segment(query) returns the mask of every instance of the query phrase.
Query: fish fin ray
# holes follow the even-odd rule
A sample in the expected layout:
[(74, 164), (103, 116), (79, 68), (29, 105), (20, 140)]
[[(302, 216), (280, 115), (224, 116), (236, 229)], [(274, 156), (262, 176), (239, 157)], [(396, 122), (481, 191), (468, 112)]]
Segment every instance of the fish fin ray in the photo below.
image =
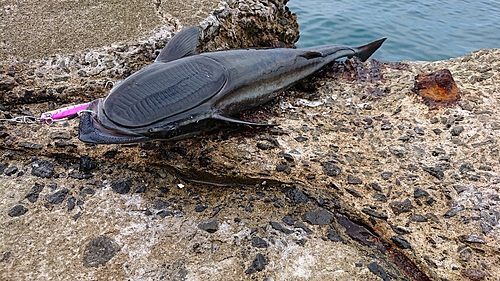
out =
[(196, 48), (198, 43), (199, 33), (199, 28), (196, 26), (191, 26), (183, 29), (174, 36), (173, 36), (160, 53), (154, 62), (168, 62), (179, 59), (183, 57), (190, 56), (196, 54)]
[(214, 114), (213, 118), (219, 120), (225, 121), (238, 124), (254, 126), (276, 126), (279, 124), (271, 124), (259, 123), (249, 122), (230, 117), (224, 116), (218, 114)]

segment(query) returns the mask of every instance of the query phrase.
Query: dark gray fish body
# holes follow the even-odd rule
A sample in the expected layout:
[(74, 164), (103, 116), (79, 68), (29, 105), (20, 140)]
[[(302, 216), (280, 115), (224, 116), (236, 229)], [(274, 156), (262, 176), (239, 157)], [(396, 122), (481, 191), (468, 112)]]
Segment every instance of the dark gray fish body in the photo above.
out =
[(232, 50), (195, 54), (199, 31), (197, 27), (190, 27), (183, 30), (173, 37), (162, 51), (154, 63), (135, 73), (113, 88), (106, 98), (93, 101), (87, 109), (93, 113), (84, 112), (80, 122), (79, 137), (83, 142), (98, 143), (126, 143), (153, 140), (179, 139), (199, 133), (211, 122), (215, 119), (250, 125), (270, 125), (250, 123), (230, 117), (243, 110), (263, 104), (273, 98), (281, 91), (313, 73), (336, 58), (357, 56), (365, 60), (380, 47), (385, 38), (357, 48), (353, 48), (340, 45), (330, 45), (301, 49), (266, 49)]

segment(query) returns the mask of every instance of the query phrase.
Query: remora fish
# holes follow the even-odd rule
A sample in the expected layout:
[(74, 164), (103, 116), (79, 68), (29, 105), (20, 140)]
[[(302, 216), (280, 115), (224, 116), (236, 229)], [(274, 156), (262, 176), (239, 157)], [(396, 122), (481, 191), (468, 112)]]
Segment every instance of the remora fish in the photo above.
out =
[(260, 105), (275, 97), (278, 93), (311, 74), (337, 58), (357, 56), (364, 61), (374, 53), (384, 42), (384, 38), (360, 47), (350, 47), (339, 45), (329, 45), (300, 49), (246, 49), (221, 51), (195, 54), (199, 33), (199, 28), (193, 26), (184, 29), (174, 36), (160, 53), (155, 62), (135, 73), (114, 87), (106, 97), (92, 101), (81, 117), (79, 128), (79, 139), (85, 142), (105, 144), (114, 143), (127, 143), (156, 140), (178, 139), (188, 137), (203, 131), (207, 124), (215, 119), (241, 124), (267, 126), (275, 124), (258, 124), (230, 118), (240, 111)]

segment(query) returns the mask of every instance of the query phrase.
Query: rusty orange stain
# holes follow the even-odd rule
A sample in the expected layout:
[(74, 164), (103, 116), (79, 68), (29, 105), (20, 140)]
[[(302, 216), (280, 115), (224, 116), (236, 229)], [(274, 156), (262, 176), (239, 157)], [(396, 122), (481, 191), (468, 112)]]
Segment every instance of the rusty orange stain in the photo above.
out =
[(454, 105), (461, 97), (461, 93), (456, 84), (451, 73), (447, 68), (430, 73), (422, 74), (418, 74), (415, 79), (415, 84), (414, 89), (417, 95), (421, 96), (423, 99), (423, 103), (427, 105), (431, 109), (437, 109), (443, 107), (449, 107)]

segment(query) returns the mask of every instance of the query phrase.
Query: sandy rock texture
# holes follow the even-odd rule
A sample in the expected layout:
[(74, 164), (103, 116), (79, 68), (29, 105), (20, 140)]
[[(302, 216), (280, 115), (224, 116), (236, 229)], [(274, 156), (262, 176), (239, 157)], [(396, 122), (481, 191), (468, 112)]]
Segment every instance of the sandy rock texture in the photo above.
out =
[[(500, 50), (481, 50), (449, 61), (385, 63), (373, 60), (365, 63), (350, 59), (347, 63), (335, 63), (284, 93), (277, 99), (254, 110), (242, 112), (239, 118), (251, 121), (276, 123), (280, 125), (271, 129), (220, 124), (217, 128), (191, 139), (169, 142), (152, 142), (132, 145), (85, 145), (77, 140), (78, 118), (50, 125), (0, 122), (0, 280), (497, 280), (500, 275), (498, 137), (500, 131)], [(1, 118), (10, 119), (17, 116), (39, 116), (42, 112), (104, 96), (114, 83), (153, 61), (163, 45), (183, 25), (196, 23), (194, 18), (199, 17), (204, 31), (199, 50), (250, 46), (291, 46), (298, 39), (295, 18), (280, 1), (230, 1), (213, 4), (209, 9), (175, 5), (176, 9), (166, 9), (167, 1), (153, 3), (159, 18), (169, 18), (172, 24), (155, 24), (154, 31), (131, 43), (101, 43), (96, 47), (25, 60), (23, 58), (3, 61), (0, 70)], [(456, 105), (432, 110), (413, 91), (416, 75), (449, 68), (463, 95)], [(176, 18), (192, 8), (193, 22)], [(263, 40), (256, 42), (255, 33)]]

